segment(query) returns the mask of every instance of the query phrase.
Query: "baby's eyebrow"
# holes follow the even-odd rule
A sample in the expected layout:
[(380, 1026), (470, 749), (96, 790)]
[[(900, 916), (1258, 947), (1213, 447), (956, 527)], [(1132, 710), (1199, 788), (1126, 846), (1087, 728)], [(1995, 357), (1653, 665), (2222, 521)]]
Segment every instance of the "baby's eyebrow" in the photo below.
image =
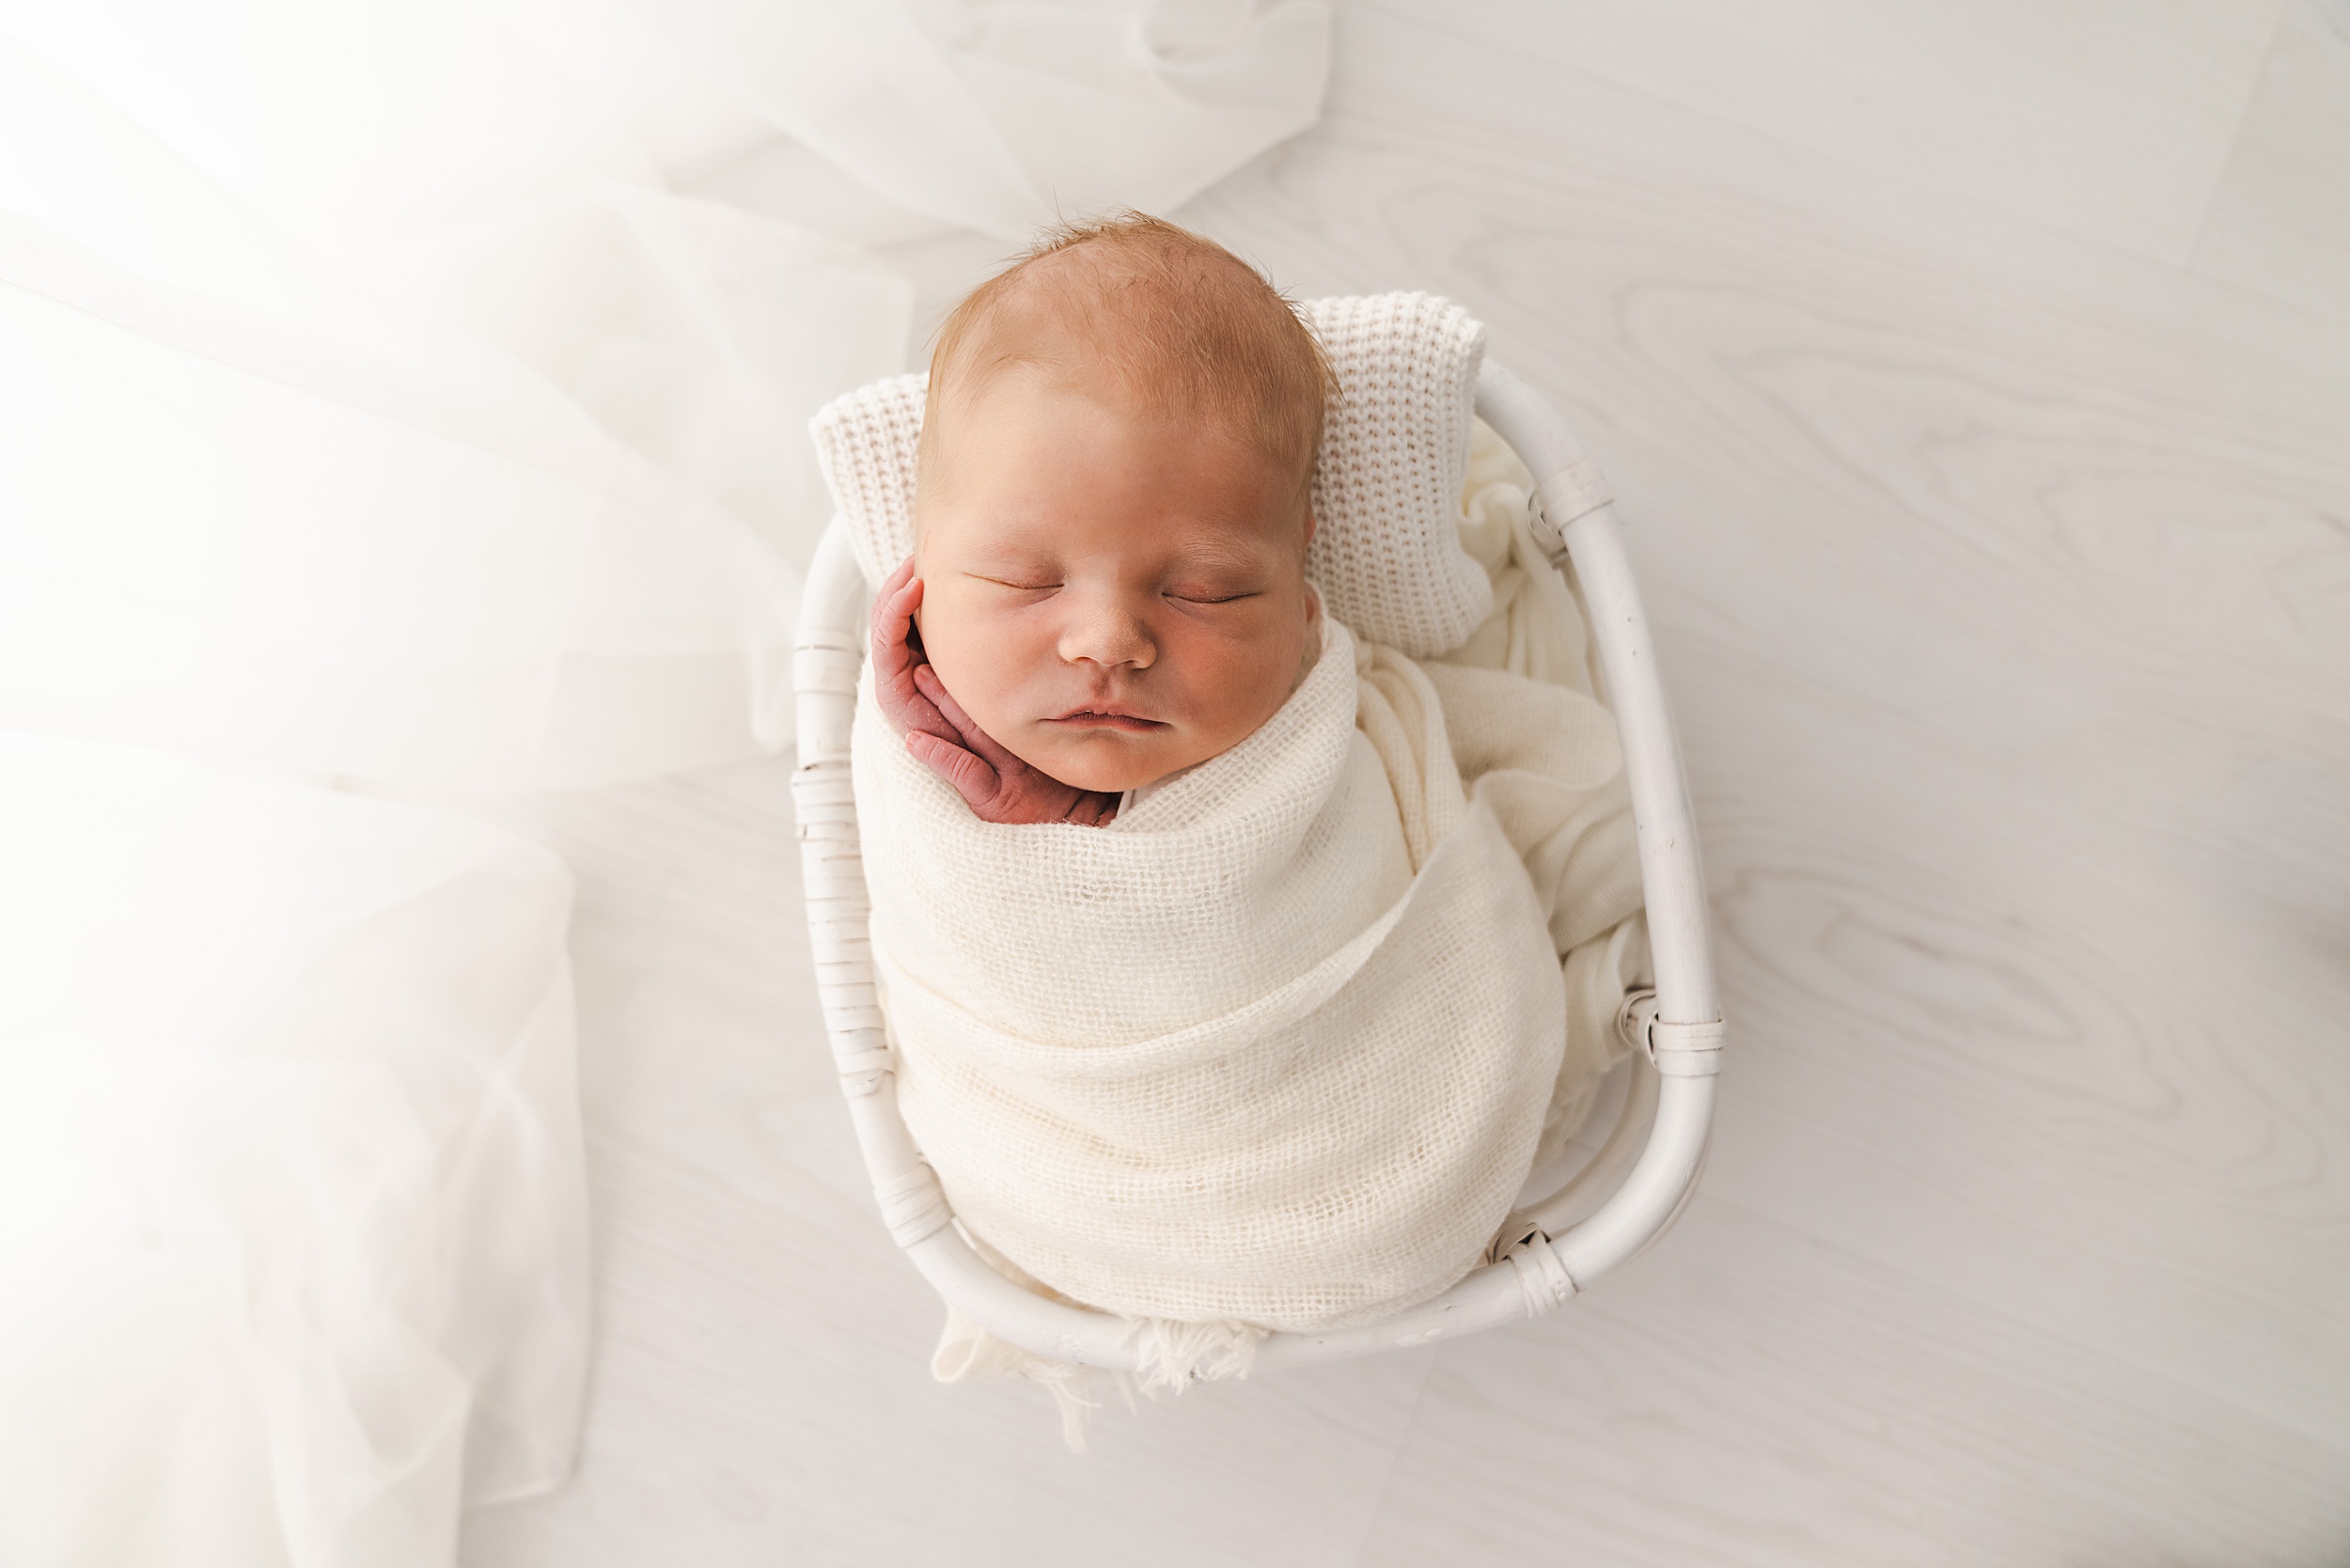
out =
[(1050, 548), (1021, 541), (996, 539), (967, 546), (963, 562), (966, 570), (993, 572), (1002, 570), (1044, 571), (1057, 569), (1058, 553)]
[(1168, 562), (1171, 572), (1203, 571), (1249, 572), (1262, 570), (1267, 563), (1264, 553), (1235, 541), (1200, 541), (1179, 550)]

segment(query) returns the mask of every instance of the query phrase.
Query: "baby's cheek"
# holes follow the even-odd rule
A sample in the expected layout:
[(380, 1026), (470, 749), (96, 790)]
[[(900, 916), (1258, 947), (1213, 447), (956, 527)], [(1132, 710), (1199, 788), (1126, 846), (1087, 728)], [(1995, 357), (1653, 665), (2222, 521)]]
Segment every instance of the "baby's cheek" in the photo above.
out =
[(1215, 728), (1224, 747), (1238, 744), (1275, 713), (1296, 687), (1302, 667), (1299, 644), (1295, 636), (1276, 632), (1234, 650), (1214, 685)]
[(924, 648), (942, 682), (969, 716), (987, 733), (1002, 738), (1013, 718), (1021, 663), (1014, 638), (1000, 627), (990, 628), (983, 616), (976, 616), (950, 599), (932, 607), (924, 623)]

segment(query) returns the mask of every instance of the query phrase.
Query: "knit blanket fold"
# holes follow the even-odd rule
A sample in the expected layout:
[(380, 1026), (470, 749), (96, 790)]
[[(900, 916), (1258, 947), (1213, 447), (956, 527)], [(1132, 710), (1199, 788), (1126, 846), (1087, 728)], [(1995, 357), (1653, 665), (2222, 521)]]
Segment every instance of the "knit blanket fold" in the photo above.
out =
[(1133, 1318), (1308, 1330), (1369, 1320), (1442, 1292), (1476, 1263), (1522, 1184), (1545, 1121), (1568, 1034), (1567, 999), (1548, 907), (1493, 802), (1464, 787), (1436, 685), (1416, 663), (1327, 622), (1322, 656), (1288, 704), (1243, 745), (1167, 782), (1105, 827), (985, 824), (906, 750), (863, 690), (853, 753), (876, 958), (900, 1064), (901, 1107), (964, 1226), (1020, 1270), (1068, 1297)]

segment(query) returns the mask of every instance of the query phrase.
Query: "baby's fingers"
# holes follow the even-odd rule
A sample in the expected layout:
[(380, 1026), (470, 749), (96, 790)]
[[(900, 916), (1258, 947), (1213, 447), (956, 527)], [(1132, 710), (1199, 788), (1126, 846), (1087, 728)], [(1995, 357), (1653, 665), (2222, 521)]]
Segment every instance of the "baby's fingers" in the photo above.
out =
[(1067, 820), (1078, 826), (1103, 826), (1116, 817), (1121, 796), (1097, 792), (1081, 792), (1073, 805)]
[(907, 645), (913, 623), (913, 617), (922, 599), (923, 584), (914, 573), (916, 561), (911, 557), (888, 577), (876, 594), (870, 618), (870, 629), (876, 659), (901, 662), (908, 656)]
[(924, 582), (913, 575), (914, 562), (910, 557), (887, 580), (875, 599), (870, 619), (871, 651), (876, 697), (885, 717), (898, 731), (925, 730), (951, 744), (956, 734), (932, 703), (923, 697), (911, 676), (925, 663), (915, 646), (913, 613), (922, 601)]
[(910, 754), (945, 778), (976, 812), (992, 804), (998, 791), (1000, 781), (995, 771), (970, 750), (918, 730), (907, 734), (906, 742)]

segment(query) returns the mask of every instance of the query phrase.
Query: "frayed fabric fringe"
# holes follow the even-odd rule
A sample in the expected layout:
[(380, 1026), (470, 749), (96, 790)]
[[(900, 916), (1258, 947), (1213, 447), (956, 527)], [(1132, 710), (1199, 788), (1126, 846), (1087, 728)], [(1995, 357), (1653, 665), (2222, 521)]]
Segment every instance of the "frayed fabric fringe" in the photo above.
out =
[(1073, 1454), (1087, 1451), (1089, 1419), (1102, 1405), (1104, 1393), (1115, 1393), (1131, 1412), (1138, 1400), (1168, 1392), (1179, 1395), (1193, 1383), (1247, 1377), (1266, 1330), (1242, 1322), (1183, 1323), (1153, 1319), (1135, 1320), (1129, 1341), (1137, 1352), (1137, 1368), (1132, 1372), (1089, 1368), (1044, 1357), (1005, 1341), (949, 1308), (946, 1327), (932, 1360), (932, 1373), (944, 1383), (1018, 1375), (1042, 1385), (1054, 1396), (1066, 1445)]
[(1192, 1382), (1246, 1377), (1253, 1368), (1257, 1348), (1268, 1331), (1251, 1325), (1234, 1321), (1186, 1323), (1157, 1319), (1137, 1320), (1128, 1341), (1137, 1349), (1137, 1366), (1134, 1376), (1141, 1392), (1148, 1397), (1165, 1389), (1179, 1394)]

